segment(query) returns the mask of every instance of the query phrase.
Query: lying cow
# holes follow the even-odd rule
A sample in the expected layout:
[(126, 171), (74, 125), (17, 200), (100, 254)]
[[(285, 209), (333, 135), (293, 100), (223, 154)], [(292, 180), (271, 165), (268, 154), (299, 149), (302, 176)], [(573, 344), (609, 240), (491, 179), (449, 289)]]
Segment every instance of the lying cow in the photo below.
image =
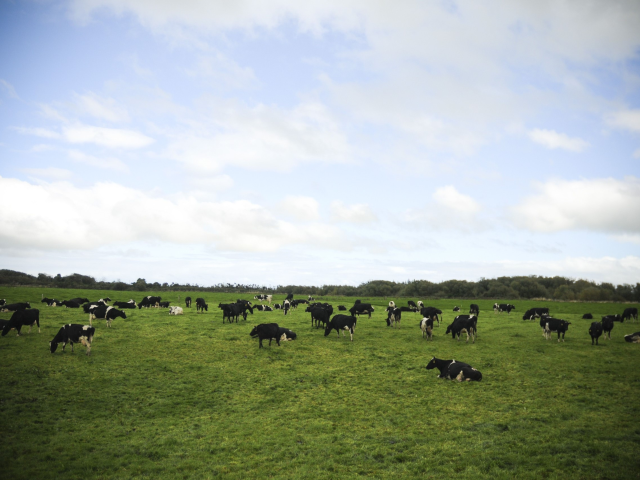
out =
[(183, 310), (182, 307), (176, 306), (170, 306), (169, 309), (169, 315), (181, 315), (183, 314)]
[(347, 310), (346, 307), (347, 306), (339, 305), (338, 306), (338, 310), (341, 311), (345, 311)]
[(422, 335), (424, 339), (426, 335), (427, 340), (432, 340), (433, 334), (433, 319), (424, 317), (426, 318), (423, 318), (419, 325), (422, 331)]
[(330, 322), (326, 325), (324, 336), (328, 336), (331, 332), (331, 331), (335, 329), (338, 335), (338, 338), (340, 338), (340, 331), (343, 330), (343, 337), (345, 334), (345, 330), (350, 332), (351, 343), (353, 340), (353, 336), (355, 328), (357, 321), (356, 317), (339, 314), (333, 317)]
[(582, 319), (593, 319), (593, 315), (590, 313), (585, 313), (582, 317)]
[(640, 332), (635, 332), (635, 333), (627, 335), (624, 336), (625, 341), (629, 343), (640, 343)]
[(454, 306), (453, 310), (454, 312), (458, 312), (460, 311), (460, 307), (458, 306)]
[(134, 309), (138, 306), (136, 302), (128, 301), (130, 302), (114, 302), (113, 306), (116, 307), (123, 309)]
[(29, 333), (30, 333), (33, 325), (37, 323), (38, 329), (38, 333), (40, 333), (39, 313), (39, 309), (32, 309), (30, 310), (18, 310), (13, 313), (9, 321), (4, 326), (2, 330), (2, 336), (6, 336), (10, 330), (15, 328), (17, 332), (17, 336), (21, 336), (21, 330), (22, 326), (29, 326)]
[(428, 370), (438, 368), (440, 372), (439, 378), (461, 381), (480, 381), (482, 378), (482, 373), (464, 362), (456, 362), (454, 359), (450, 360), (442, 360), (434, 357), (425, 368)]
[(592, 345), (594, 345), (594, 339), (595, 341), (595, 345), (598, 345), (598, 340), (600, 336), (601, 336), (603, 332), (603, 328), (602, 323), (598, 322), (592, 322), (592, 323), (589, 329), (589, 333), (591, 337), (592, 341)]
[(62, 348), (63, 352), (67, 343), (71, 343), (71, 350), (73, 353), (73, 343), (81, 343), (87, 348), (86, 355), (90, 355), (92, 339), (95, 334), (95, 328), (89, 325), (71, 324), (66, 325), (62, 326), (54, 338), (49, 344), (51, 353), (55, 352), (59, 343), (63, 344)]
[(31, 308), (29, 302), (23, 302), (25, 303), (6, 304), (1, 307), (0, 306), (0, 311), (2, 312), (17, 311)]
[(77, 302), (70, 300), (66, 301), (63, 301), (59, 304), (64, 306), (67, 308), (80, 308), (81, 304)]

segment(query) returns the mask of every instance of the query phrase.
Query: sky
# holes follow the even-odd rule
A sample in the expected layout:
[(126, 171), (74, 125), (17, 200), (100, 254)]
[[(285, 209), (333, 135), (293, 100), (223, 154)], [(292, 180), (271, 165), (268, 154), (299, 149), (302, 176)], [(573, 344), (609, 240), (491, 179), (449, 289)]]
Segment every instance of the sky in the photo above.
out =
[(0, 267), (36, 274), (88, 274), (97, 279), (200, 284), (233, 283), (321, 285), (358, 284), (371, 280), (471, 280), (517, 275), (556, 275), (619, 284), (640, 282), (640, 1), (496, 1), (250, 0), (226, 1), (116, 0), (38, 1), (0, 2)]

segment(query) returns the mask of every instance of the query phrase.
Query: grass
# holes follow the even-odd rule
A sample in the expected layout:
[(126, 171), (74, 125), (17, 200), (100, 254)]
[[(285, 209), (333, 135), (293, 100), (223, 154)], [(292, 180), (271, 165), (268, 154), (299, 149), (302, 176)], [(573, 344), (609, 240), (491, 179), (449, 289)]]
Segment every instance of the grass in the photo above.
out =
[[(384, 298), (362, 299), (380, 306), (371, 319), (360, 317), (353, 342), (311, 328), (309, 316), (301, 307), (285, 318), (281, 312), (258, 312), (237, 324), (223, 324), (218, 304), (241, 296), (194, 293), (209, 301), (209, 313), (199, 314), (188, 308), (182, 317), (169, 317), (167, 310), (128, 310), (126, 320), (116, 319), (108, 330), (103, 321), (93, 322), (97, 330), (90, 358), (79, 345), (74, 352), (49, 354), (48, 343), (63, 323), (87, 323), (87, 315), (78, 311), (40, 306), (42, 332), (0, 338), (0, 432), (4, 455), (0, 478), (22, 479), (237, 478), (499, 478), (603, 478), (639, 478), (640, 427), (636, 421), (640, 395), (640, 346), (623, 342), (623, 335), (640, 330), (640, 323), (615, 324), (611, 340), (592, 347), (584, 314), (622, 313), (624, 305), (545, 302), (554, 316), (572, 321), (564, 344), (543, 339), (538, 323), (521, 321), (524, 310), (541, 302), (513, 301), (518, 309), (509, 316), (493, 314), (491, 301), (477, 301), (481, 309), (477, 344), (458, 343), (443, 334), (455, 304), (468, 308), (469, 301), (448, 300), (425, 302), (443, 309), (446, 318), (430, 343), (421, 338), (418, 315), (404, 314), (400, 329), (389, 329), (384, 320)], [(483, 371), (483, 382), (463, 384), (440, 380), (423, 366), (433, 356), (462, 360)], [(63, 299), (80, 296), (129, 300), (131, 293), (0, 287), (0, 299), (36, 302), (41, 295)], [(260, 349), (248, 335), (253, 325), (274, 321), (297, 332), (298, 340)], [(176, 305), (179, 293), (159, 293)], [(349, 306), (354, 299), (321, 299)]]

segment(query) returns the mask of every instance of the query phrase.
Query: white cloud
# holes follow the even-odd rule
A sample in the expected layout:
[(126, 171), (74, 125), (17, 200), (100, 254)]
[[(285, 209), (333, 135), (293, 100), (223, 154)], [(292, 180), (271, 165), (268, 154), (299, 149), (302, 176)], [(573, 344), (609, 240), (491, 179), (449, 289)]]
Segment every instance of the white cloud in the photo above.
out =
[(338, 222), (344, 222), (362, 224), (371, 223), (377, 221), (377, 217), (372, 211), (370, 207), (366, 204), (360, 204), (346, 205), (340, 201), (333, 201), (331, 204), (331, 220)]
[(531, 231), (550, 232), (566, 230), (590, 230), (608, 233), (640, 233), (640, 178), (628, 177), (623, 180), (617, 180), (612, 178), (570, 181), (564, 180), (552, 180), (545, 183), (534, 183), (537, 194), (524, 198), (520, 204), (512, 208), (511, 219), (517, 226)]
[(70, 159), (74, 161), (95, 167), (104, 169), (108, 169), (123, 172), (128, 172), (129, 168), (123, 162), (116, 158), (110, 157), (99, 158), (91, 155), (89, 155), (77, 150), (70, 150), (68, 153)]
[(636, 133), (640, 133), (640, 110), (636, 109), (637, 110), (627, 110), (611, 113), (605, 116), (606, 123), (611, 126), (616, 128), (628, 130)]
[(15, 127), (15, 130), (22, 134), (32, 135), (44, 138), (55, 139), (60, 139), (61, 135), (57, 132), (48, 129), (42, 128)]
[(570, 137), (564, 134), (556, 132), (552, 130), (534, 129), (529, 132), (529, 138), (533, 141), (550, 149), (561, 149), (576, 152), (581, 152), (589, 146), (589, 143), (577, 137)]
[[(232, 202), (214, 202), (200, 201), (192, 196), (178, 196), (173, 199), (159, 198), (117, 184), (105, 182), (86, 188), (77, 188), (67, 183), (44, 183), (37, 185), (14, 179), (0, 177), (0, 214), (4, 227), (0, 232), (0, 248), (34, 248), (46, 250), (71, 249), (92, 249), (107, 245), (122, 244), (139, 241), (158, 241), (173, 244), (196, 244), (215, 245), (217, 250), (256, 252), (276, 251), (287, 245), (301, 244), (340, 250), (349, 249), (353, 247), (336, 226), (315, 223), (299, 226), (277, 219), (265, 207), (243, 200)], [(18, 197), (24, 200), (20, 202), (11, 201)]]
[(477, 217), (483, 208), (478, 202), (470, 196), (459, 192), (453, 185), (437, 188), (432, 194), (433, 202), (429, 203), (423, 208), (407, 210), (402, 217), (402, 221), (417, 226), (428, 226), (428, 228), (453, 229), (467, 231), (472, 230), (476, 231), (487, 229), (486, 225)]
[(455, 187), (451, 186), (446, 186), (436, 189), (432, 196), (436, 203), (453, 211), (467, 215), (472, 215), (480, 211), (481, 207), (473, 198), (457, 191)]
[(16, 92), (14, 87), (10, 83), (5, 80), (0, 78), (0, 86), (6, 91), (8, 96), (11, 98), (17, 99), (19, 98)]
[(314, 198), (303, 196), (287, 196), (284, 200), (280, 202), (279, 207), (286, 213), (299, 220), (317, 220), (319, 217), (319, 204)]
[(191, 76), (196, 77), (217, 85), (222, 84), (227, 87), (240, 88), (248, 88), (257, 85), (257, 79), (252, 69), (248, 67), (242, 67), (226, 56), (219, 52), (215, 54), (201, 57), (198, 62), (195, 69), (186, 71)]
[(80, 112), (89, 115), (93, 117), (112, 122), (128, 122), (130, 118), (126, 109), (116, 103), (116, 101), (110, 98), (103, 98), (91, 92), (84, 95), (76, 95), (75, 103)]
[(78, 124), (73, 126), (66, 126), (62, 128), (63, 137), (67, 141), (74, 144), (91, 143), (110, 148), (114, 148), (135, 149), (147, 146), (154, 142), (154, 139), (135, 131), (122, 129), (108, 128)]
[(46, 168), (26, 168), (21, 170), (26, 173), (30, 176), (50, 181), (65, 180), (71, 178), (72, 172), (68, 170), (52, 167)]

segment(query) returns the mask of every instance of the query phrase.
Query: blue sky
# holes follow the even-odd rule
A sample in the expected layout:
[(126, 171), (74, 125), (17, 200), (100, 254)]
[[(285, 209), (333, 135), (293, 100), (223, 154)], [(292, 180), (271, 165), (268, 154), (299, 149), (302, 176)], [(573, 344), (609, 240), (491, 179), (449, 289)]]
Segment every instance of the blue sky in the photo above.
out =
[(636, 2), (494, 2), (244, 1), (234, 2), (93, 0), (64, 2), (2, 2), (0, 11), (0, 265), (29, 273), (85, 273), (107, 280), (211, 283), (307, 284), (356, 283), (374, 279), (474, 279), (504, 275), (558, 275), (619, 283), (640, 281), (640, 5)]

